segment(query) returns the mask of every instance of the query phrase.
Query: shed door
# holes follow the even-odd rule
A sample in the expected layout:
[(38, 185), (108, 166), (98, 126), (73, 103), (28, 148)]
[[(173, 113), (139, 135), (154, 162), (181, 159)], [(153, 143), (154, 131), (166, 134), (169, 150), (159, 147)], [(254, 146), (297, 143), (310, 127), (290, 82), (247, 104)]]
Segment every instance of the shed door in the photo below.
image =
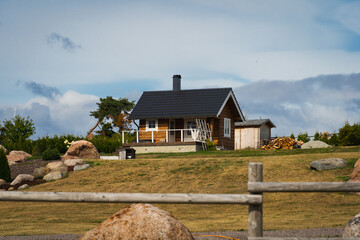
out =
[(240, 145), (241, 141), (241, 129), (235, 129), (235, 137), (234, 135), (235, 139), (235, 150), (239, 150), (241, 149)]

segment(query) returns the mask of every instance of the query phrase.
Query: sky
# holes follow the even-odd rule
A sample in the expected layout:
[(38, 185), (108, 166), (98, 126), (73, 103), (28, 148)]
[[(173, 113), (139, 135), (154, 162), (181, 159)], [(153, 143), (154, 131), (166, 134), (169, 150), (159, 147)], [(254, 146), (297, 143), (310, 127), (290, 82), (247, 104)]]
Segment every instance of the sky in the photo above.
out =
[(232, 87), (241, 107), (248, 119), (270, 118), (276, 126), (272, 135), (288, 135), (292, 133), (322, 131), (336, 132), (347, 120), (351, 123), (360, 121), (360, 1), (332, 0), (221, 0), (117, 1), (113, 0), (95, 1), (72, 1), (68, 0), (40, 1), (0, 0), (0, 121), (11, 118), (16, 114), (34, 119), (37, 136), (60, 134), (84, 135), (97, 121), (88, 114), (95, 109), (100, 97), (111, 96), (115, 98), (125, 97), (136, 101), (144, 90), (171, 90), (173, 74), (182, 74), (182, 89)]

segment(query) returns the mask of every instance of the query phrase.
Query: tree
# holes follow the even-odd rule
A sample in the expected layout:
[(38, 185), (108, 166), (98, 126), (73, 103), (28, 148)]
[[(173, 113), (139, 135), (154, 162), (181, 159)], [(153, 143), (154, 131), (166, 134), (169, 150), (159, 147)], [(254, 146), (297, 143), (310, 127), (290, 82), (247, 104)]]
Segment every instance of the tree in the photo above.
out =
[(320, 140), (321, 136), (319, 132), (317, 130), (314, 135), (314, 140)]
[(341, 144), (345, 146), (358, 145), (360, 145), (360, 123), (355, 123), (352, 125), (350, 125), (347, 121), (343, 127), (339, 129), (339, 133), (338, 137)]
[[(120, 131), (127, 127), (131, 121), (128, 120), (127, 117), (129, 113), (133, 108), (135, 104), (135, 101), (130, 101), (126, 98), (119, 98), (118, 100), (108, 96), (108, 97), (104, 98), (100, 98), (100, 102), (98, 104), (97, 102), (98, 108), (96, 111), (91, 111), (90, 116), (96, 117), (97, 121), (94, 127), (91, 128), (87, 134), (87, 138), (91, 138), (90, 137), (95, 128), (97, 127), (106, 120), (111, 120), (114, 127), (118, 127)], [(126, 119), (125, 122), (121, 120), (119, 119)]]
[(18, 148), (20, 149), (24, 145), (26, 140), (35, 133), (36, 128), (35, 127), (32, 119), (28, 118), (30, 117), (24, 118), (18, 115), (15, 116), (15, 117), (10, 120), (4, 120), (3, 123), (3, 127), (0, 128), (0, 133), (1, 137), (0, 139), (5, 146), (11, 149)]
[(10, 182), (11, 180), (11, 174), (10, 169), (9, 167), (7, 158), (4, 150), (2, 149), (4, 148), (0, 148), (0, 179), (2, 179), (6, 181), (6, 182)]
[(299, 133), (298, 135), (298, 139), (299, 141), (303, 141), (305, 143), (310, 141), (310, 139), (307, 132), (303, 133)]
[(295, 139), (295, 137), (293, 133), (291, 133), (290, 137), (291, 139)]

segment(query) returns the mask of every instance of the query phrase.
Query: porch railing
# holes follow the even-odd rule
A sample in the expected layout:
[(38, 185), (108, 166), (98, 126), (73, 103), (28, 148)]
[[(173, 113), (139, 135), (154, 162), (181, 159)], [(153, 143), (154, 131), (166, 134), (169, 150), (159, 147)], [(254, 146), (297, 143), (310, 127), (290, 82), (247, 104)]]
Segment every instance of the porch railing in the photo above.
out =
[[(200, 130), (191, 128), (189, 129), (178, 129), (150, 130), (140, 130), (122, 131), (122, 141), (124, 144), (125, 140), (125, 133), (136, 133), (136, 143), (139, 143), (141, 139), (139, 139), (139, 132), (151, 132), (151, 142), (154, 143), (155, 141), (155, 134), (153, 133), (161, 132), (165, 132), (166, 134), (165, 142), (170, 142), (170, 134), (173, 133), (174, 138), (174, 142), (176, 142), (176, 132), (180, 132), (181, 140), (181, 142), (185, 142), (184, 141), (189, 139), (193, 141), (206, 141), (200, 137)], [(191, 134), (190, 136), (186, 133), (190, 132)], [(208, 131), (206, 132), (210, 133), (212, 132)], [(147, 139), (142, 139), (145, 140), (149, 140)]]

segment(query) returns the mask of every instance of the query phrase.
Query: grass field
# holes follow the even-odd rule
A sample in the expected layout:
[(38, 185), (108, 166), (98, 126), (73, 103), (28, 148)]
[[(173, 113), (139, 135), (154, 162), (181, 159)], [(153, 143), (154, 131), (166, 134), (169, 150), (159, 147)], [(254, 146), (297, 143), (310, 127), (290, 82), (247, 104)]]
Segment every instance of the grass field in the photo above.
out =
[[(264, 181), (284, 182), (307, 181), (347, 181), (354, 163), (360, 156), (360, 147), (348, 147), (331, 149), (313, 150), (253, 151), (232, 151), (180, 154), (157, 154), (139, 155), (137, 159), (122, 161), (103, 161), (99, 160), (91, 161), (92, 167), (86, 171), (71, 172), (69, 176), (61, 180), (31, 187), (30, 191), (108, 192), (182, 193), (247, 193), (247, 175), (249, 162), (262, 162), (264, 166)], [(73, 233), (83, 233), (94, 227), (119, 210), (127, 204), (58, 203), (13, 202), (0, 202), (0, 235), (23, 235)], [(349, 219), (359, 212), (360, 206), (360, 196), (341, 193), (269, 193), (264, 195), (264, 230), (344, 227)], [(247, 230), (247, 206), (225, 205), (177, 205), (155, 204), (159, 207), (170, 212), (186, 225), (192, 231)], [(342, 158), (350, 164), (347, 168), (320, 172), (310, 170), (309, 165), (311, 161), (330, 157)]]

